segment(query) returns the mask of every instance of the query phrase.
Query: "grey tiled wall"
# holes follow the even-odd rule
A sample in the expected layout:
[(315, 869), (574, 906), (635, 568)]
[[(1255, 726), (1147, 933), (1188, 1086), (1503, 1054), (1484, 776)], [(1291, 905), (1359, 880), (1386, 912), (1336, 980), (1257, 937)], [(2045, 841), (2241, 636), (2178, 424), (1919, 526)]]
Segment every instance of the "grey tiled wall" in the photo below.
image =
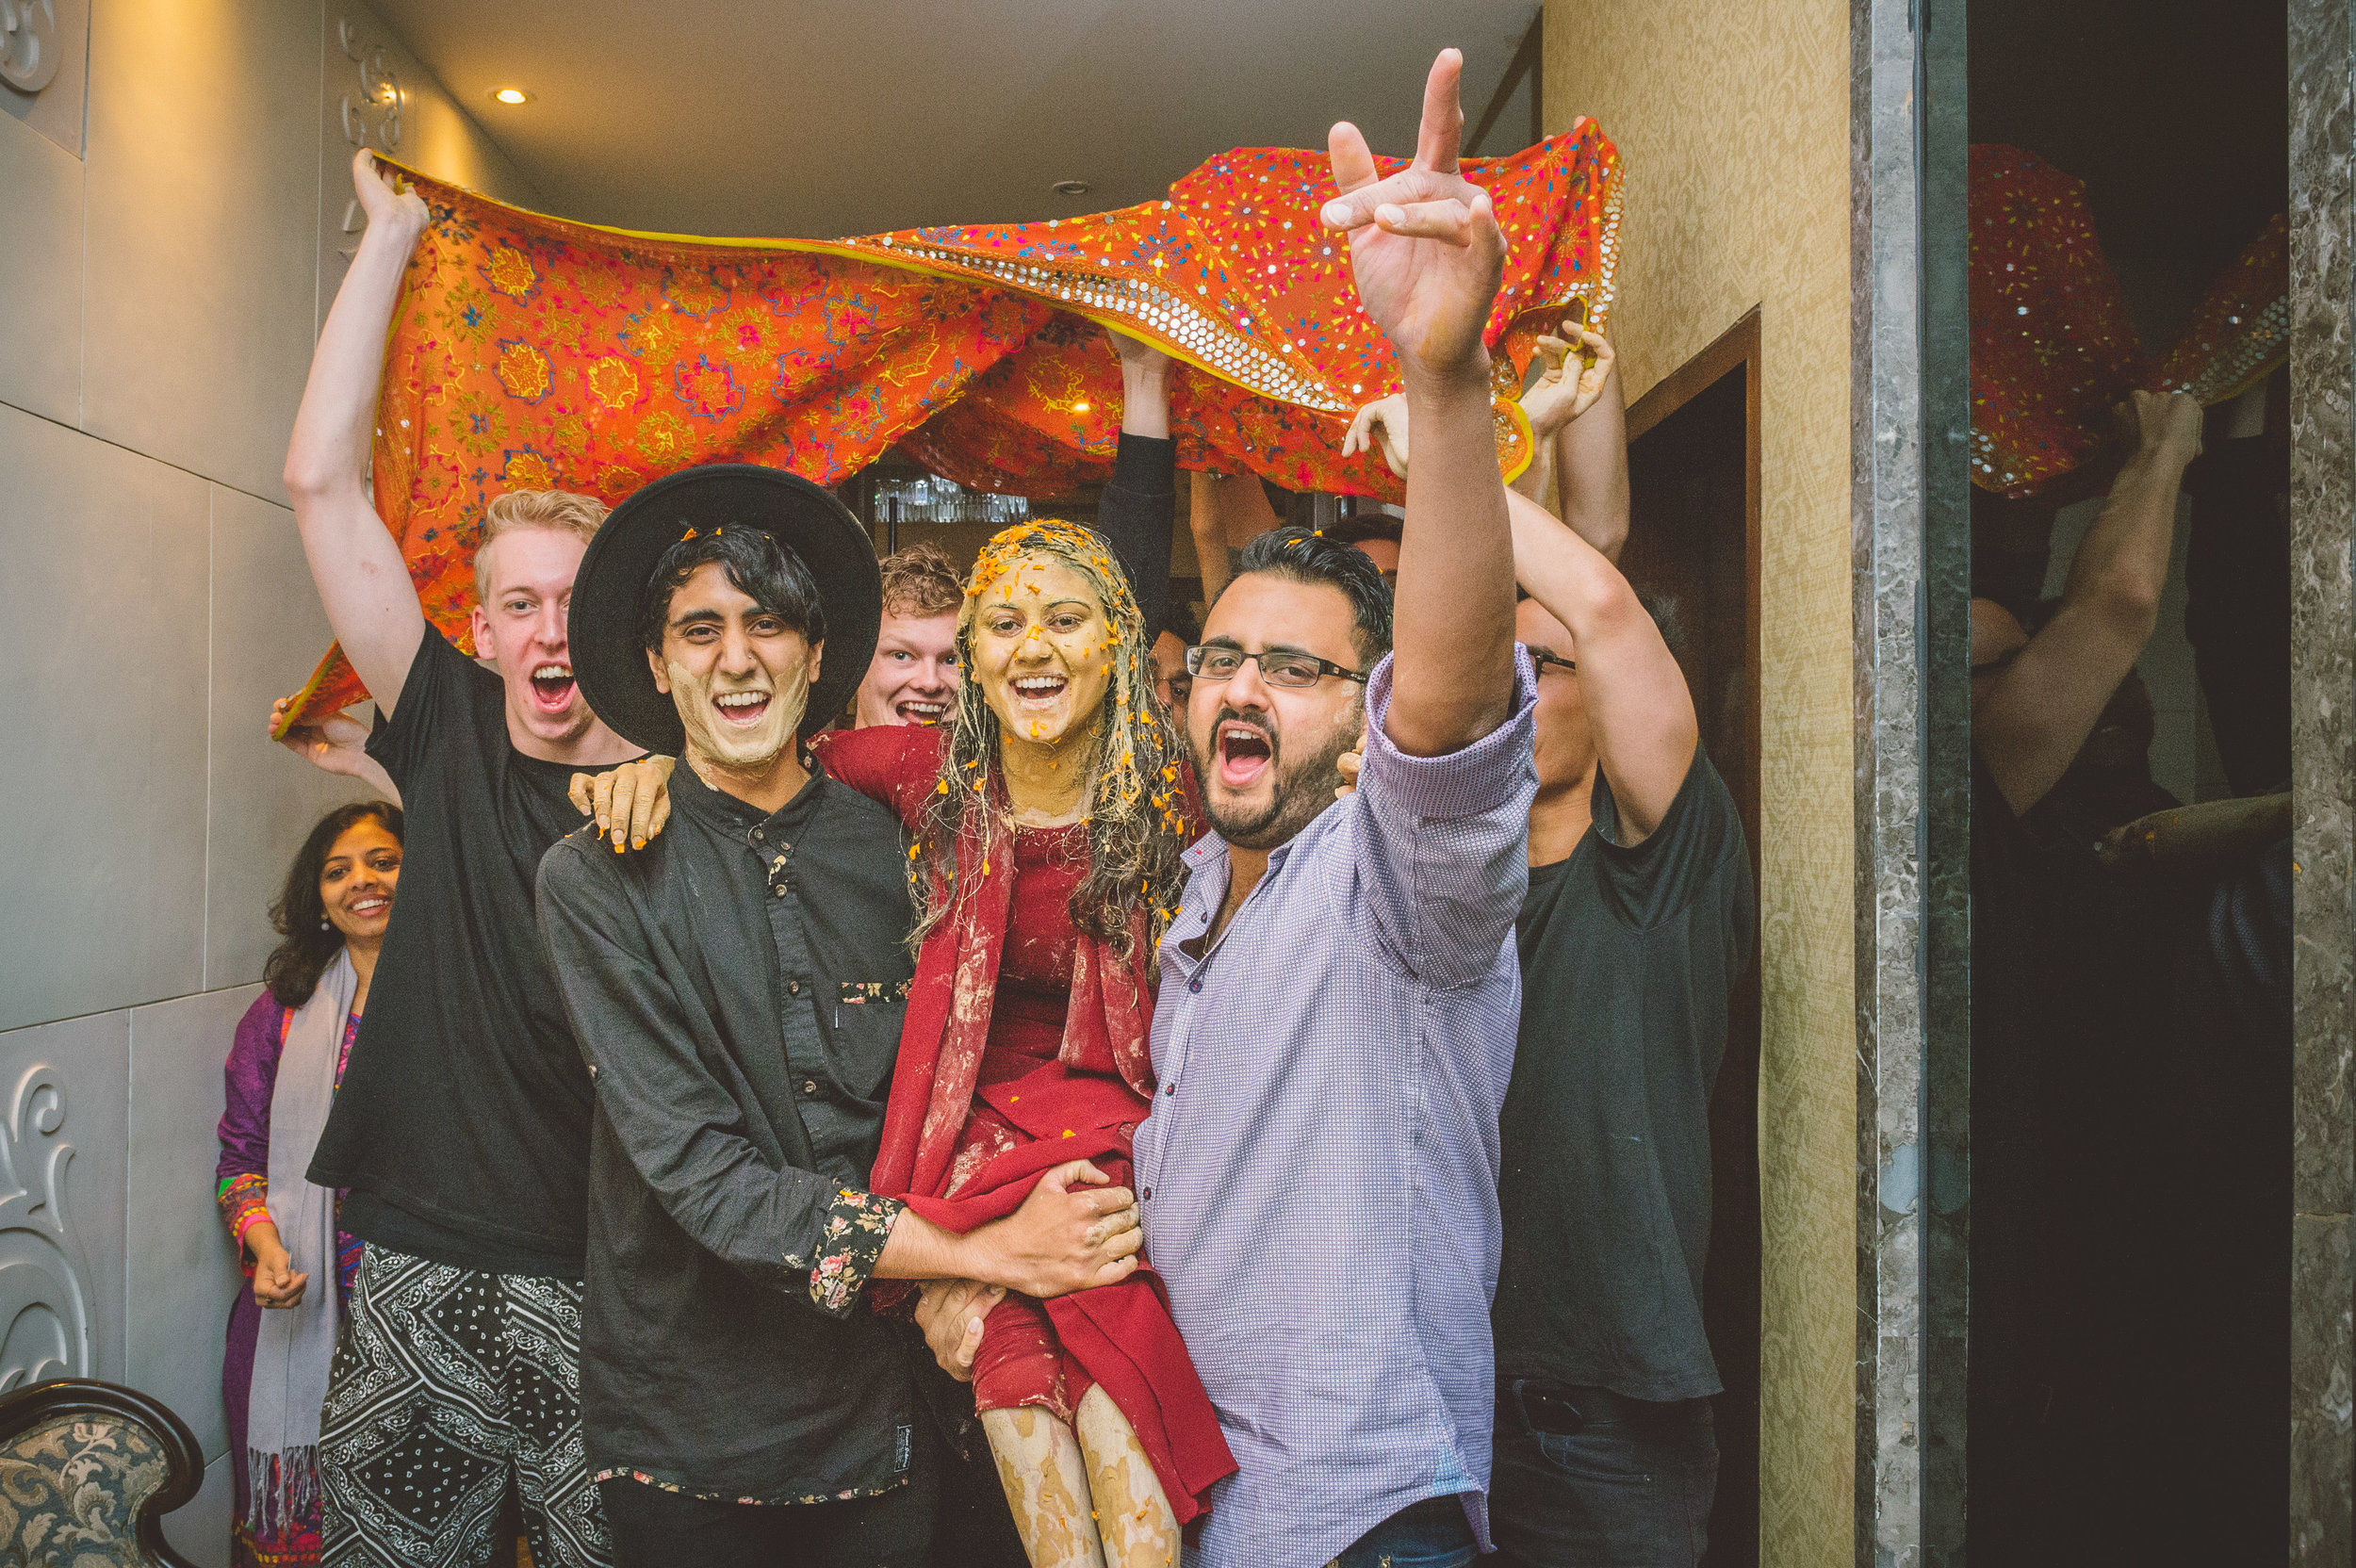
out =
[(360, 793), (266, 742), (270, 700), (300, 687), (329, 640), (277, 478), (319, 319), (340, 277), (349, 145), (338, 110), (354, 65), (343, 34), (387, 44), (405, 93), (401, 155), (446, 176), (529, 204), (536, 193), (368, 9), (340, 0), (89, 0), (87, 74), (46, 90), (87, 96), (87, 139), (57, 133), (79, 119), (6, 103), (0, 125), (0, 1068), (1, 1191), (0, 1288), (0, 1386), (61, 1371), (127, 1381), (163, 1398), (196, 1429), (210, 1463), (205, 1493), (167, 1526), (177, 1546), (202, 1564), (226, 1561), (229, 1483), (219, 1381), (226, 1308), (240, 1281), (210, 1200), (223, 1058), (272, 939), (264, 910), (302, 834), (323, 808)]

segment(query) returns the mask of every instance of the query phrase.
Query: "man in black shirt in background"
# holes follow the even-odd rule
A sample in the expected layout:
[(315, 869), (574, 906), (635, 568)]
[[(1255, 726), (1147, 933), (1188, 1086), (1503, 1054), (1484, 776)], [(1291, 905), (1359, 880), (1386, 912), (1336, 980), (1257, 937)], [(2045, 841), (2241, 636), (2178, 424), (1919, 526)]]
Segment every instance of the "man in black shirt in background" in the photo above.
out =
[[(1730, 993), (1749, 963), (1758, 920), (1746, 843), (1734, 799), (1702, 749), (1692, 697), (1659, 623), (1612, 561), (1628, 532), (1625, 425), (1611, 345), (1567, 321), (1568, 347), (1595, 357), (1558, 360), (1523, 401), (1556, 466), (1566, 528), (1516, 484), (1510, 498), (1520, 602), (1515, 633), (1538, 665), (1536, 762), (1540, 782), (1530, 814), (1530, 886), (1517, 924), (1524, 995), (1514, 1064), (1501, 1117), (1502, 1264), (1492, 1315), (1497, 1385), (1491, 1523), (1501, 1562), (1513, 1568), (1694, 1568), (1705, 1545), (1718, 1463), (1710, 1400), (1722, 1387), (1703, 1329), (1701, 1292), (1711, 1204), (1708, 1104), (1726, 1037)], [(1382, 453), (1403, 477), (1409, 449), (1399, 411), (1383, 405)]]
[[(1750, 959), (1757, 912), (1746, 843), (1733, 797), (1699, 744), (1694, 709), (1678, 665), (1646, 605), (1595, 546), (1516, 493), (1513, 498), (1520, 637), (1540, 665), (1536, 758), (1541, 783), (1530, 811), (1530, 887), (1517, 926), (1525, 991), (1514, 1067), (1501, 1119), (1503, 1257), (1493, 1316), (1498, 1384), (1494, 1504), (1495, 1537), (1506, 1564), (1692, 1568), (1702, 1553), (1717, 1473), (1710, 1397), (1722, 1388), (1703, 1328), (1700, 1295), (1710, 1212), (1710, 1097), (1726, 1037), (1729, 995)], [(1627, 498), (1617, 377), (1602, 338), (1565, 325), (1597, 359), (1578, 377), (1578, 410), (1557, 441), (1565, 515), (1598, 514), (1586, 493)], [(1622, 515), (1603, 544), (1615, 547), (1627, 528)]]
[(389, 927), (377, 984), (308, 1175), (321, 1185), (349, 1187), (340, 1223), (367, 1243), (335, 1356), (319, 1434), (326, 1562), (405, 1565), (487, 1561), (507, 1493), (518, 1492), (531, 1550), (541, 1568), (599, 1568), (609, 1560), (604, 1521), (581, 1461), (578, 1362), (591, 1092), (533, 923), (532, 887), (541, 855), (581, 821), (565, 796), (573, 769), (610, 766), (638, 753), (594, 716), (574, 679), (564, 615), (576, 568), (605, 511), (594, 498), (553, 492), (512, 492), (490, 506), (476, 564), (475, 649), (498, 666), (486, 673), (427, 625), (396, 542), (373, 510), (364, 480), (386, 331), (406, 262), (429, 215), (415, 192), (396, 192), (363, 152), (353, 172), (369, 224), (321, 334), (284, 475), (316, 583), (335, 636), (387, 722), (368, 746), (400, 791), (409, 818), (405, 896)]
[(623, 1568), (786, 1561), (878, 1568), (926, 1561), (941, 1457), (913, 1382), (923, 1348), (911, 1329), (865, 1309), (868, 1280), (964, 1278), (1044, 1298), (1126, 1276), (1140, 1240), (1133, 1199), (1082, 1161), (1052, 1170), (1016, 1214), (959, 1236), (864, 1188), (877, 1148), (912, 971), (906, 854), (892, 813), (828, 777), (797, 742), (840, 709), (869, 664), (879, 608), (878, 572), (864, 531), (829, 494), (777, 469), (714, 465), (659, 480), (621, 505), (583, 563), (572, 615), (584, 690), (623, 734), (687, 763), (670, 776), (670, 824), (643, 852), (618, 858), (590, 826), (550, 849), (539, 874), (539, 918), (596, 1090), (581, 1377), (584, 1434)]

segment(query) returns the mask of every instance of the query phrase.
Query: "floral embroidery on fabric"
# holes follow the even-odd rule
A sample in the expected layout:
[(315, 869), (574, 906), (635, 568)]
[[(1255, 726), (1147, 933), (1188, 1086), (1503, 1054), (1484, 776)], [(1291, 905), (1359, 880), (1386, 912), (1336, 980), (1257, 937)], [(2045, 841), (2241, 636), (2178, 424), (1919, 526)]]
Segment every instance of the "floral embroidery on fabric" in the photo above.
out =
[[(1324, 153), (1254, 148), (1220, 155), (1171, 187), (1169, 197), (1118, 211), (1031, 224), (941, 227), (837, 240), (699, 240), (632, 234), (541, 217), (413, 173), (434, 220), (410, 265), (388, 339), (373, 457), (377, 508), (401, 545), (429, 621), (467, 652), (472, 553), (486, 503), (515, 487), (563, 487), (615, 502), (649, 477), (695, 463), (759, 462), (833, 485), (898, 445), (944, 475), (998, 492), (1061, 495), (1108, 477), (1120, 417), (1120, 370), (1098, 328), (1109, 324), (1178, 355), (1171, 421), (1183, 466), (1256, 471), (1296, 487), (1399, 498), (1399, 483), (1373, 453), (1343, 460), (1337, 448), (1351, 410), (1398, 387), (1395, 356), (1358, 305), (1345, 243), (1322, 230), (1316, 214), (1333, 188)], [(1591, 119), (1570, 131), (1504, 158), (1465, 160), (1465, 175), (1489, 190), (1509, 243), (1506, 274), (1485, 337), (1517, 371), (1566, 314), (1602, 327), (1614, 302), (1620, 156)], [(288, 724), (359, 702), (364, 689), (333, 650), (289, 710)], [(1509, 398), (1498, 455), (1515, 472), (1530, 453)]]
[(904, 1204), (893, 1199), (846, 1188), (839, 1190), (823, 1225), (820, 1250), (810, 1273), (810, 1290), (814, 1305), (832, 1315), (844, 1315), (852, 1309), (874, 1271)]

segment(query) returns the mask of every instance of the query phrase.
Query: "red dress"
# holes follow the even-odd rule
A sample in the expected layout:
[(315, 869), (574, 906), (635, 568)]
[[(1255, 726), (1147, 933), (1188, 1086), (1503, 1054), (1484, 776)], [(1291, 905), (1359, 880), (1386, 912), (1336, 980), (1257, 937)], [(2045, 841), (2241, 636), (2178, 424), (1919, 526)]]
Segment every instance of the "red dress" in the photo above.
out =
[[(1153, 1085), (1147, 1043), (1154, 959), (1142, 908), (1135, 918), (1130, 954), (1080, 933), (1068, 916), (1069, 898), (1088, 868), (1088, 827), (1022, 828), (991, 857), (972, 841), (958, 844), (960, 901), (926, 939), (918, 958), (872, 1187), (959, 1233), (1014, 1211), (1049, 1168), (1086, 1157), (1121, 1185), (1132, 1185), (1131, 1136), (1151, 1107)], [(1158, 1277), (1143, 1266), (1123, 1282), (1042, 1301), (1011, 1294), (987, 1317), (973, 1381), (979, 1410), (1041, 1406), (1069, 1421), (1087, 1389), (1099, 1383), (1129, 1420), (1182, 1526), (1201, 1512), (1203, 1493), (1236, 1467), (1178, 1333)], [(831, 776), (892, 808), (911, 833), (924, 831), (924, 814), (937, 791), (945, 730), (892, 725), (821, 736), (815, 745)]]

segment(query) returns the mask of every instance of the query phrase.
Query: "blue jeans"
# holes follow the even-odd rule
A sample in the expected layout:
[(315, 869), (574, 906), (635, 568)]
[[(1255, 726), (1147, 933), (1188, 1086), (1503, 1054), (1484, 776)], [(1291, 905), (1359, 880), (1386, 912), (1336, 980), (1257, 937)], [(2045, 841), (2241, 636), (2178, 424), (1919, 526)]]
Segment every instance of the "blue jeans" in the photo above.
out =
[[(1524, 1404), (1501, 1379), (1497, 1400), (1491, 1521), (1500, 1568), (1696, 1568), (1706, 1544), (1718, 1461), (1709, 1398), (1658, 1403), (1629, 1399), (1600, 1388), (1548, 1388), (1553, 1399)], [(1577, 1431), (1543, 1430), (1523, 1416), (1526, 1407), (1546, 1426), (1564, 1424), (1565, 1406), (1576, 1411)]]
[(1477, 1557), (1477, 1545), (1462, 1504), (1454, 1494), (1426, 1499), (1399, 1511), (1366, 1534), (1335, 1559), (1330, 1568), (1470, 1568)]

